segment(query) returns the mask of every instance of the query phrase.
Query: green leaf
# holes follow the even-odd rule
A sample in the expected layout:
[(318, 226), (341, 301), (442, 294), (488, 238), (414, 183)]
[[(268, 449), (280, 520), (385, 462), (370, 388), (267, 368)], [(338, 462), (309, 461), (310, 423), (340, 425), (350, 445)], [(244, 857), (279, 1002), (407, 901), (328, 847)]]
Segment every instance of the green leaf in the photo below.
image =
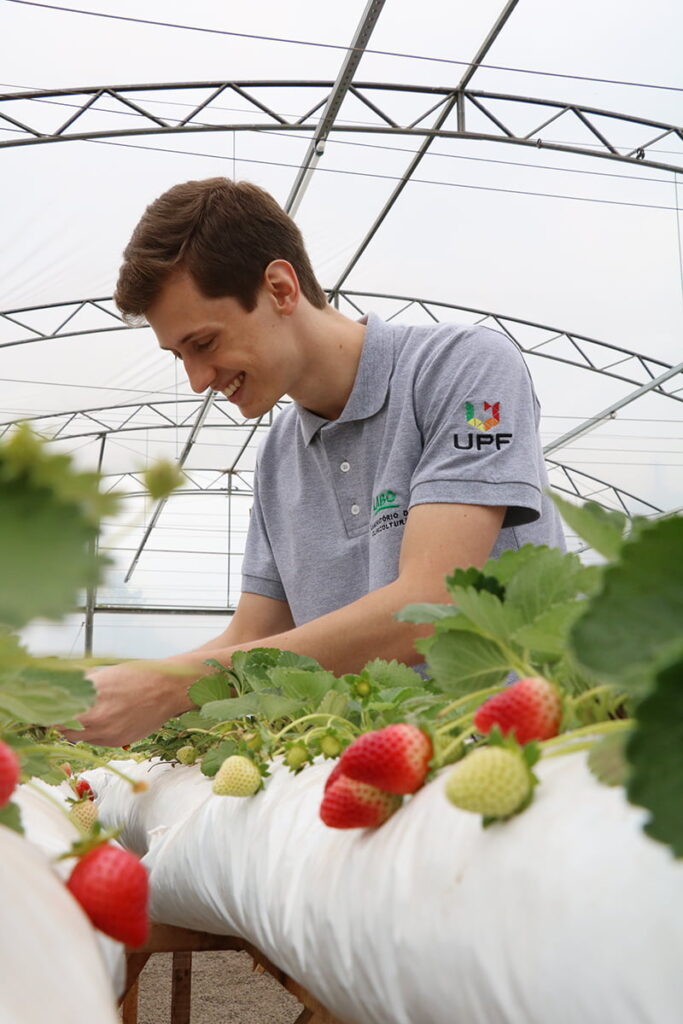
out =
[(225, 759), (237, 752), (237, 745), (232, 739), (227, 739), (215, 747), (207, 751), (203, 756), (201, 762), (201, 772), (205, 775), (211, 777), (215, 775)]
[(348, 712), (350, 702), (348, 694), (339, 692), (335, 690), (329, 690), (323, 697), (317, 709), (317, 712), (346, 717)]
[(558, 549), (539, 546), (525, 559), (508, 583), (506, 593), (506, 606), (513, 605), (520, 617), (520, 623), (530, 624), (550, 607), (581, 596), (583, 592), (584, 568), (576, 554), (562, 552)]
[(607, 510), (595, 502), (590, 501), (580, 506), (568, 501), (551, 491), (549, 495), (566, 523), (575, 533), (601, 555), (610, 560), (617, 558), (622, 545), (627, 519), (625, 515), (618, 511)]
[(680, 568), (683, 563), (683, 518), (667, 518), (643, 527), (636, 539), (623, 542), (619, 561), (605, 569), (601, 589), (591, 599), (583, 616), (577, 622), (570, 633), (570, 645), (578, 661), (604, 680), (616, 683), (636, 696), (646, 692), (659, 665), (672, 660), (683, 647), (683, 576)]
[(229, 677), (224, 673), (214, 673), (203, 677), (193, 683), (188, 690), (188, 695), (193, 702), (200, 706), (210, 702), (230, 698), (231, 692)]
[(38, 668), (24, 668), (20, 677), (9, 677), (0, 671), (0, 709), (12, 718), (24, 723), (44, 726), (64, 724), (83, 712), (94, 703), (95, 691), (93, 684), (85, 678), (82, 672), (63, 672)]
[(475, 633), (459, 632), (443, 634), (432, 638), (427, 650), (427, 665), (435, 681), (445, 692), (454, 697), (458, 697), (502, 682), (510, 671), (511, 667), (497, 644)]
[(424, 602), (410, 604), (398, 611), (394, 616), (396, 620), (405, 622), (420, 623), (431, 623), (454, 615), (455, 610), (453, 604), (441, 604)]
[(471, 588), (477, 591), (488, 591), (503, 602), (505, 595), (505, 588), (495, 575), (487, 575), (479, 569), (471, 567), (467, 569), (456, 569), (446, 580), (448, 590), (453, 594), (455, 589)]
[(450, 589), (455, 603), (460, 610), (476, 627), (478, 631), (484, 635), (494, 637), (505, 642), (510, 639), (511, 634), (522, 624), (521, 611), (513, 603), (506, 600), (504, 604), (499, 598), (487, 590), (478, 591), (473, 588), (464, 588), (453, 586)]
[(636, 709), (636, 727), (626, 746), (626, 755), (632, 770), (626, 791), (630, 802), (646, 808), (651, 814), (644, 831), (653, 838), (670, 846), (676, 857), (683, 857), (683, 657), (657, 673), (653, 690)]
[(588, 767), (599, 781), (608, 786), (626, 785), (629, 773), (629, 768), (625, 749), (629, 734), (622, 732), (606, 734), (601, 740), (590, 748), (587, 759)]
[(225, 699), (208, 702), (201, 707), (200, 713), (201, 719), (217, 722), (230, 721), (253, 715), (257, 712), (259, 706), (257, 693), (247, 693), (239, 697)]
[(265, 716), (271, 723), (283, 718), (294, 717), (298, 715), (302, 709), (302, 701), (275, 694), (262, 692), (258, 694), (258, 709), (259, 713)]
[(371, 681), (381, 687), (421, 687), (425, 684), (422, 676), (413, 669), (404, 663), (396, 660), (388, 661), (381, 659), (374, 659), (365, 665), (363, 672)]
[(495, 577), (501, 585), (505, 585), (524, 565), (527, 561), (536, 557), (538, 546), (528, 543), (517, 549), (510, 549), (491, 559), (485, 564), (482, 571), (484, 575)]
[(566, 648), (569, 631), (574, 623), (582, 613), (585, 607), (586, 598), (568, 603), (552, 606), (546, 612), (542, 613), (532, 622), (517, 629), (512, 635), (513, 641), (525, 649), (552, 655), (562, 655)]
[(21, 815), (19, 807), (15, 803), (11, 802), (0, 809), (0, 825), (7, 827), (20, 834), (23, 835), (24, 831), (21, 819)]
[(312, 671), (303, 669), (278, 666), (269, 671), (269, 675), (273, 684), (286, 696), (309, 703), (312, 702), (317, 706), (327, 692), (333, 688), (336, 679), (333, 674), (324, 670)]

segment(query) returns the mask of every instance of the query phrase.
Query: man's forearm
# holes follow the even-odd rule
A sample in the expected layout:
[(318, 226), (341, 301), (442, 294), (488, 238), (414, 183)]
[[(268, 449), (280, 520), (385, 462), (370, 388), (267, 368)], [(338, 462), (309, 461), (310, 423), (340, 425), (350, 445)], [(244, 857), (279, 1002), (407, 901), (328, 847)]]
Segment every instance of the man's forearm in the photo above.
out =
[(189, 672), (188, 678), (198, 678), (206, 672), (204, 662), (207, 655), (228, 665), (235, 650), (249, 650), (259, 647), (272, 647), (315, 658), (323, 666), (337, 675), (359, 671), (369, 660), (378, 657), (390, 660), (395, 659), (410, 664), (418, 664), (422, 659), (413, 646), (415, 639), (427, 631), (425, 627), (396, 621), (394, 613), (416, 598), (404, 583), (398, 580), (337, 610), (286, 631), (241, 643), (220, 645), (221, 638), (227, 641), (230, 637), (217, 638), (208, 646), (168, 659), (184, 666)]

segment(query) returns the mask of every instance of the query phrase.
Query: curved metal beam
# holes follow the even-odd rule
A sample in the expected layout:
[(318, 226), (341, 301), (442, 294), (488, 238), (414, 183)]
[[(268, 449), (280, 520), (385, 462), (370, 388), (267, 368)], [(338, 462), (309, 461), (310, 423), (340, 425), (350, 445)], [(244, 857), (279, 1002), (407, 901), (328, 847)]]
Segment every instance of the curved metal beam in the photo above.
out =
[[(671, 365), (661, 360), (606, 342), (570, 331), (487, 310), (411, 296), (341, 289), (338, 294), (355, 312), (362, 314), (368, 310), (367, 299), (397, 302), (397, 311), (389, 320), (413, 307), (437, 322), (444, 322), (443, 313), (463, 313), (477, 318), (476, 323), (488, 323), (511, 338), (525, 354), (545, 358), (602, 374), (635, 386), (647, 384), (671, 369)], [(107, 297), (16, 309), (0, 313), (0, 321), (30, 333), (27, 337), (0, 342), (0, 348), (110, 331), (145, 329), (138, 327), (129, 327), (115, 310), (106, 307), (113, 302)], [(54, 308), (56, 326), (50, 331), (32, 327), (27, 322), (32, 314)], [(676, 394), (673, 383), (666, 388), (663, 383), (651, 389), (657, 393), (683, 402), (683, 394)], [(75, 329), (78, 315), (85, 316), (95, 327)], [(133, 408), (150, 405), (157, 409), (164, 402), (152, 402), (114, 408)], [(86, 414), (102, 412), (102, 407), (81, 411)], [(51, 415), (79, 415), (72, 412)], [(0, 431), (9, 423), (0, 423)], [(42, 416), (29, 419), (46, 419), (50, 417)], [(631, 372), (624, 372), (627, 363)]]
[[(279, 80), (209, 81), (205, 82), (89, 86), (66, 89), (7, 93), (0, 95), (0, 128), (15, 135), (0, 141), (0, 148), (143, 135), (163, 135), (192, 132), (297, 131), (313, 136), (320, 121), (314, 116), (331, 97), (335, 83), (328, 81)], [(419, 136), (504, 142), (642, 165), (671, 172), (683, 172), (683, 159), (675, 164), (649, 158), (650, 149), (670, 136), (683, 141), (683, 126), (563, 101), (473, 90), (461, 86), (450, 88), (375, 82), (357, 82), (348, 89), (375, 117), (375, 123), (348, 121), (332, 123), (329, 132)], [(275, 90), (279, 88), (322, 90), (324, 96), (299, 118), (278, 112), (257, 97), (258, 89)], [(201, 91), (202, 97), (183, 119), (160, 117), (141, 102), (140, 94), (159, 93), (169, 94), (179, 91)], [(400, 93), (425, 96), (425, 109), (419, 116), (402, 125), (381, 107), (381, 95)], [(261, 118), (250, 122), (244, 120), (200, 122), (195, 119), (201, 114), (222, 112), (215, 102), (226, 95), (238, 97), (246, 112)], [(45, 118), (26, 117), (32, 107), (46, 103), (65, 103), (75, 110), (62, 124), (49, 132), (37, 126)], [(562, 120), (569, 120), (574, 128), (579, 125), (590, 141), (582, 145), (548, 141), (542, 134), (551, 125), (557, 126)], [(522, 134), (504, 120), (506, 106), (514, 107), (517, 121), (520, 106), (544, 109), (540, 119), (531, 121)], [(624, 152), (611, 129), (627, 126), (642, 133), (636, 144)], [(111, 113), (142, 119), (142, 127), (109, 128)], [(488, 130), (472, 130), (467, 127), (468, 116), (476, 114)], [(454, 127), (439, 123), (445, 110), (455, 110)], [(102, 124), (85, 128), (81, 122), (86, 113), (90, 122), (99, 114), (105, 115)], [(78, 98), (79, 102), (70, 105), (65, 101)], [(98, 110), (101, 100), (110, 105)]]

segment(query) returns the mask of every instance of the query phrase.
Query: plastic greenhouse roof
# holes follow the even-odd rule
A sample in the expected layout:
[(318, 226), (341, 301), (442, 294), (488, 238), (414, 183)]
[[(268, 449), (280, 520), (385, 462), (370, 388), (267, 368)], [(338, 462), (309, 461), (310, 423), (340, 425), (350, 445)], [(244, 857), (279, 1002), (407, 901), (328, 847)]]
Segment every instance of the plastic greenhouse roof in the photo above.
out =
[[(101, 463), (107, 486), (125, 493), (122, 519), (106, 527), (102, 540), (115, 559), (109, 584), (98, 594), (101, 603), (225, 609), (236, 601), (256, 446), (269, 422), (241, 421), (221, 397), (212, 404), (192, 445), (187, 444), (202, 404), (147, 328), (123, 329), (110, 300), (124, 244), (146, 204), (176, 182), (222, 174), (255, 181), (286, 205), (360, 22), (371, 14), (377, 18), (337, 112), (295, 212), (323, 287), (336, 291), (341, 310), (353, 316), (369, 310), (407, 322), (480, 320), (509, 332), (523, 345), (543, 408), (542, 435), (553, 485), (633, 513), (656, 515), (682, 508), (683, 379), (670, 371), (681, 362), (683, 311), (683, 76), (680, 58), (683, 8), (672, 0), (502, 4), (502, 0), (322, 4), (304, 0), (236, 4), (90, 0), (86, 8), (0, 0), (3, 81), (0, 85), (0, 152), (3, 242), (0, 257), (0, 433), (23, 418), (86, 467)], [(183, 458), (188, 484), (162, 509), (128, 584), (123, 581), (154, 513), (153, 502), (140, 496), (139, 469), (158, 456)], [(491, 33), (494, 37), (478, 69), (469, 66)], [(619, 407), (595, 424), (588, 421), (613, 406)]]

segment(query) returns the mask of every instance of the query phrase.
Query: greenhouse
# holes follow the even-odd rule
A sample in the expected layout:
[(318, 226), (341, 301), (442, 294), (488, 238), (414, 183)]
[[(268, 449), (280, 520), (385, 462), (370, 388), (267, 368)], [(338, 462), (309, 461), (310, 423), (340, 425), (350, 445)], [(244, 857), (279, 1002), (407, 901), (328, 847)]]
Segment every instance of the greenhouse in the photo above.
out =
[[(447, 4), (378, 0), (343, 5), (167, 3), (92, 0), (85, 9), (28, 0), (1, 0), (0, 157), (4, 195), (0, 325), (0, 799), (6, 978), (0, 985), (0, 1023), (279, 1024), (676, 1024), (683, 999), (683, 690), (683, 462), (683, 85), (679, 55), (683, 13), (672, 1), (556, 5), (529, 0)], [(266, 250), (251, 307), (236, 285), (210, 292), (191, 269), (206, 229), (193, 226), (138, 315), (133, 310), (156, 211), (169, 239), (184, 197), (248, 208), (249, 229), (236, 227), (234, 268), (248, 267), (267, 194), (279, 205), (257, 242)], [(275, 237), (294, 221), (310, 258), (314, 282)], [(234, 331), (218, 346), (207, 316)]]

